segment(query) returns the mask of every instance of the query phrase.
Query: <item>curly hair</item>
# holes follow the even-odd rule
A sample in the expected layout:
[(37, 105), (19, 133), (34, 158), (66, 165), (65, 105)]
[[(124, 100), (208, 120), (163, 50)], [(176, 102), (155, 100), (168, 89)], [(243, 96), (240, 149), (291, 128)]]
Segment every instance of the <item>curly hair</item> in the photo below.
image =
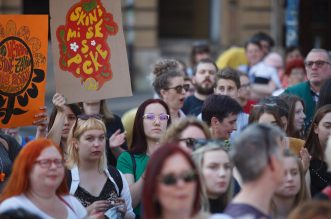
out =
[(161, 94), (160, 93), (161, 89), (168, 89), (170, 82), (169, 82), (171, 78), (178, 77), (183, 77), (183, 75), (184, 75), (180, 69), (180, 64), (177, 60), (173, 59), (160, 59), (154, 66), (153, 73), (155, 77), (153, 83), (152, 82), (155, 92), (162, 98)]

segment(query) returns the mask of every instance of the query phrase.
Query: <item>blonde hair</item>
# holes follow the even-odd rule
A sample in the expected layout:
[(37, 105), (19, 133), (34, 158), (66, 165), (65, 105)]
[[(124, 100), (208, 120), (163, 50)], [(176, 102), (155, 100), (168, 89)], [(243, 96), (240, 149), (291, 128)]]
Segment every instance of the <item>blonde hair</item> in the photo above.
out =
[[(202, 173), (203, 169), (204, 156), (206, 152), (223, 150), (221, 151), (223, 151), (227, 154), (231, 163), (230, 157), (227, 151), (227, 146), (225, 141), (224, 143), (220, 141), (216, 143), (211, 141), (212, 142), (208, 142), (205, 146), (199, 148), (195, 151), (192, 154), (192, 158), (194, 161), (200, 173), (201, 181), (203, 186), (202, 193), (202, 205), (204, 209), (205, 210), (209, 210), (208, 196), (207, 195), (206, 180), (203, 176), (202, 178), (203, 171)], [(230, 177), (230, 180), (229, 185), (225, 193), (221, 195), (219, 199), (220, 199), (222, 203), (224, 208), (228, 205), (232, 198), (233, 194), (233, 187), (231, 181), (232, 181), (232, 177)]]
[[(89, 130), (101, 130), (105, 132), (106, 134), (106, 128), (104, 123), (102, 120), (91, 117), (86, 120), (85, 120), (78, 118), (73, 126), (70, 131), (68, 135), (66, 153), (67, 151), (66, 158), (66, 165), (68, 169), (72, 169), (74, 165), (80, 166), (79, 165), (79, 153), (77, 149), (76, 149), (74, 145), (76, 144), (83, 133)], [(106, 167), (107, 169), (107, 163), (106, 150), (104, 147), (103, 153), (99, 161), (99, 171), (102, 172)]]
[(203, 122), (194, 117), (190, 116), (189, 116), (185, 118), (184, 118), (177, 122), (170, 125), (166, 132), (166, 134), (161, 138), (160, 142), (163, 143), (178, 141), (179, 141), (181, 137), (181, 133), (186, 129), (191, 126), (194, 126), (202, 130), (207, 139), (210, 139), (211, 137), (210, 131), (207, 125)]

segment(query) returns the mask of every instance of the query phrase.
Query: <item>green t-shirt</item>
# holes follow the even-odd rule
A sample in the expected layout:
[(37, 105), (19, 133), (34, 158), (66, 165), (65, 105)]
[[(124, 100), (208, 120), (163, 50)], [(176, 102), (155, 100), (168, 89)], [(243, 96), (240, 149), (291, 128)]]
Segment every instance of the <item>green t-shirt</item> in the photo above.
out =
[[(133, 164), (132, 159), (129, 153), (128, 152), (124, 152), (118, 157), (117, 162), (117, 169), (121, 171), (124, 174), (130, 174), (134, 175), (133, 171)], [(136, 166), (135, 175), (136, 175), (135, 182), (139, 180), (141, 176), (144, 172), (146, 168), (149, 158), (149, 156), (145, 154), (136, 154), (135, 153), (134, 158), (136, 162)], [(134, 210), (134, 212), (136, 215), (140, 215), (140, 203)]]

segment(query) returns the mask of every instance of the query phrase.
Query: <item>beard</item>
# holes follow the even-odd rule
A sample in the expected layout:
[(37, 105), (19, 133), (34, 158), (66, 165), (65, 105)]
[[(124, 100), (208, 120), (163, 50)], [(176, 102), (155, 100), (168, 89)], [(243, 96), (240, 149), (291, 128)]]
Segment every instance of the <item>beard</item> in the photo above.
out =
[(207, 87), (203, 87), (199, 84), (196, 84), (195, 87), (196, 87), (196, 91), (200, 94), (205, 95), (209, 95), (213, 93), (214, 86)]

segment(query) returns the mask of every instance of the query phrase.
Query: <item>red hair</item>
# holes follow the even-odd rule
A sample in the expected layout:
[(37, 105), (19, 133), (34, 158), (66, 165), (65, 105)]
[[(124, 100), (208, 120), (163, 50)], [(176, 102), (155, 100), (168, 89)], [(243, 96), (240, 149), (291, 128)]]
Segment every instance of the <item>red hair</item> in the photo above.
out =
[[(51, 147), (55, 147), (59, 152), (63, 160), (63, 155), (61, 150), (59, 146), (52, 141), (48, 139), (38, 139), (29, 142), (25, 145), (16, 158), (13, 167), (10, 178), (7, 182), (5, 187), (0, 197), (0, 202), (1, 202), (10, 197), (20, 195), (29, 191), (30, 187), (29, 176), (36, 160), (44, 149)], [(57, 189), (56, 192), (57, 195), (63, 195), (68, 194), (68, 190), (66, 182), (64, 177), (63, 181)]]
[[(198, 173), (197, 169), (189, 154), (182, 149), (177, 143), (169, 143), (161, 146), (158, 150), (154, 152), (149, 161), (145, 173), (145, 179), (144, 179), (142, 203), (143, 208), (143, 218), (148, 219), (152, 219), (160, 217), (162, 213), (162, 207), (156, 199), (155, 195), (157, 191), (157, 186), (158, 180), (156, 180), (161, 173), (166, 159), (176, 154), (179, 154), (185, 157), (185, 158), (195, 172)], [(200, 196), (201, 192), (201, 183), (198, 177), (197, 182), (197, 187), (191, 214), (192, 216), (198, 213), (201, 207), (201, 200)]]
[(301, 59), (295, 59), (289, 62), (288, 63), (286, 66), (284, 74), (288, 76), (290, 75), (292, 70), (296, 68), (302, 68), (305, 72), (305, 65), (303, 60)]

